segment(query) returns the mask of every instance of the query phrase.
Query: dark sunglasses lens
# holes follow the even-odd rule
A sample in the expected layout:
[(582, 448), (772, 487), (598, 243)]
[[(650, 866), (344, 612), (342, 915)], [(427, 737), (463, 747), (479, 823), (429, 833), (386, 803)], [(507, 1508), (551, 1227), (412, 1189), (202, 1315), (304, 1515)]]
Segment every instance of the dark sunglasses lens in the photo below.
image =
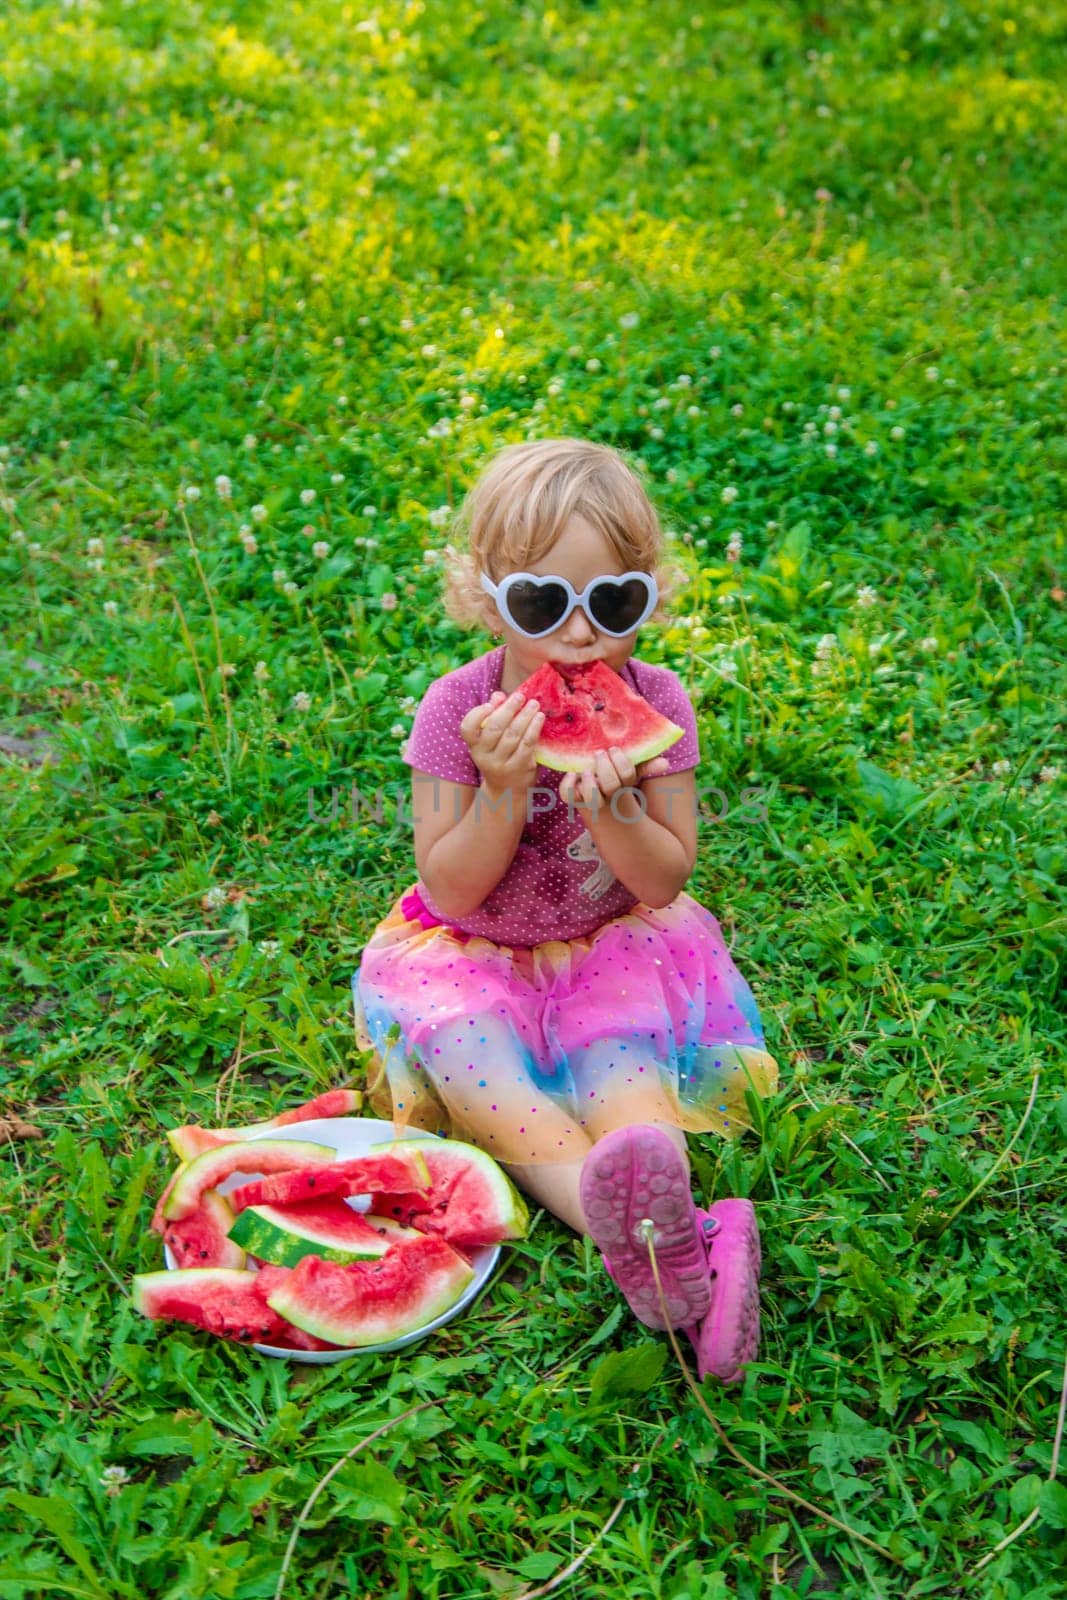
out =
[(539, 585), (524, 581), (512, 584), (507, 593), (507, 607), (513, 621), (517, 627), (528, 632), (538, 633), (549, 630), (559, 623), (567, 609), (568, 597), (563, 587), (555, 582)]
[(591, 613), (598, 625), (609, 632), (624, 633), (635, 626), (645, 610), (649, 597), (649, 589), (639, 579), (630, 579), (624, 582), (603, 582), (596, 585), (590, 595), (589, 604)]

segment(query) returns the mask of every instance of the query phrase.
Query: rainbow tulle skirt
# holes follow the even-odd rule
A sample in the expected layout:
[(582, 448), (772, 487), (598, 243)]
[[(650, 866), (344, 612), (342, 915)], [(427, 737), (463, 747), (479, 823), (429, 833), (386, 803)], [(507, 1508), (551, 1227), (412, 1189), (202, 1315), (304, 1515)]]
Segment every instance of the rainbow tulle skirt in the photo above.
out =
[(353, 984), (357, 1044), (371, 1053), (370, 1105), (401, 1129), (420, 1128), (477, 1144), (505, 1163), (527, 1165), (582, 1159), (591, 1141), (620, 1126), (652, 1120), (731, 1138), (752, 1124), (745, 1092), (761, 1097), (777, 1089), (777, 1064), (765, 1048), (760, 1016), (750, 988), (735, 966), (715, 916), (683, 890), (666, 908), (637, 905), (584, 937), (515, 949), (451, 929), (427, 912), (414, 887), (399, 899), (363, 949)]

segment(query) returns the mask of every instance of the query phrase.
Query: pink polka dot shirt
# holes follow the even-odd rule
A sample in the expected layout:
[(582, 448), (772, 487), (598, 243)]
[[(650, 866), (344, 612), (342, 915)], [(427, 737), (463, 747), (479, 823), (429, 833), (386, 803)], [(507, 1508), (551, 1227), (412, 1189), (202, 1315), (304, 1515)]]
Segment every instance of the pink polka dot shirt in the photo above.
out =
[[(562, 774), (539, 765), (534, 783), (542, 791), (527, 806), (527, 819), (511, 866), (483, 903), (461, 920), (448, 919), (437, 907), (420, 881), (419, 896), (434, 917), (471, 935), (485, 937), (503, 945), (528, 948), (545, 941), (578, 939), (632, 908), (637, 899), (603, 864), (583, 820), (558, 795)], [(481, 776), (460, 733), (459, 724), (470, 709), (488, 701), (501, 684), (506, 647), (502, 645), (434, 681), (422, 699), (402, 757), (413, 769), (457, 783), (480, 787)], [(671, 773), (694, 769), (700, 762), (695, 713), (682, 683), (671, 669), (630, 658), (619, 672), (624, 682), (684, 730), (683, 737), (663, 753)]]

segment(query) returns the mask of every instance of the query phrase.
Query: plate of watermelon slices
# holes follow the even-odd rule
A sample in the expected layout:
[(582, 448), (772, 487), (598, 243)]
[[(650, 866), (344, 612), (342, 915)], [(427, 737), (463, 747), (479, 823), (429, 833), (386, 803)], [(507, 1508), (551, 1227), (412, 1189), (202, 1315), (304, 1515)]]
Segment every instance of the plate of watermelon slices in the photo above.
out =
[(186, 1322), (274, 1357), (319, 1365), (404, 1348), (461, 1314), (480, 1293), (498, 1260), (501, 1243), (524, 1236), (529, 1213), (522, 1198), (497, 1163), (476, 1147), (420, 1131), (397, 1140), (392, 1122), (343, 1116), (289, 1115), (245, 1129), (213, 1130), (190, 1127), (170, 1131), (168, 1138), (182, 1160), (156, 1205), (152, 1226), (163, 1238), (166, 1271), (140, 1274), (132, 1282), (133, 1305), (145, 1316)]

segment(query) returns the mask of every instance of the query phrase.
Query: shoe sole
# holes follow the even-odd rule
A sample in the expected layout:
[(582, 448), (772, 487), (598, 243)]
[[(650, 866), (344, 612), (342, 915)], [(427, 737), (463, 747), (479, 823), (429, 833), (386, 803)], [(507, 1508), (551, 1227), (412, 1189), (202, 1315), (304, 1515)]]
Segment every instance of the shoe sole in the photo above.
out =
[(712, 1303), (706, 1249), (700, 1235), (686, 1160), (669, 1137), (651, 1126), (622, 1129), (599, 1140), (586, 1158), (580, 1175), (579, 1194), (589, 1233), (603, 1253), (609, 1270), (637, 1318), (647, 1326), (663, 1330), (665, 1323), (641, 1223), (648, 1218), (654, 1223), (653, 1242), (671, 1326), (679, 1327), (704, 1317)]

